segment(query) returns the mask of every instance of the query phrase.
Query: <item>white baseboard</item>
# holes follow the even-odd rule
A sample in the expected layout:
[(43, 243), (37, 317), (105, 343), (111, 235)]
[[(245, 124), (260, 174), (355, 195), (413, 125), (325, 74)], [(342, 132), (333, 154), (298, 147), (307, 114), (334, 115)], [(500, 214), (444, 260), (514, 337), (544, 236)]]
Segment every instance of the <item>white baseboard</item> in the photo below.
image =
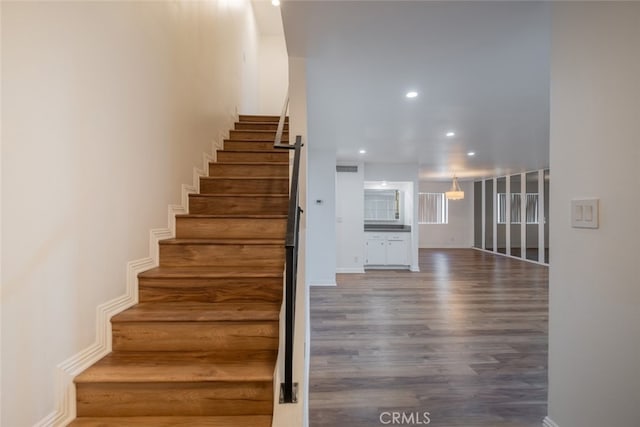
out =
[(357, 267), (355, 268), (337, 268), (336, 271), (337, 274), (364, 274), (365, 272), (363, 267)]
[(175, 219), (176, 215), (188, 213), (188, 204), (189, 194), (199, 191), (199, 185), (200, 177), (208, 174), (208, 163), (215, 159), (216, 150), (222, 148), (223, 137), (212, 143), (212, 150), (213, 154), (203, 153), (203, 168), (193, 167), (193, 185), (182, 185), (181, 205), (169, 205), (168, 210), (168, 228), (150, 230), (149, 249), (149, 257), (128, 262), (126, 277), (126, 294), (106, 302), (98, 306), (96, 312), (96, 341), (87, 348), (69, 358), (58, 365), (55, 374), (55, 392), (56, 409), (34, 425), (34, 427), (60, 427), (68, 425), (76, 416), (76, 390), (73, 381), (77, 375), (111, 352), (112, 342), (111, 317), (130, 307), (138, 302), (138, 274), (159, 265), (159, 240), (173, 238), (175, 234)]
[(335, 283), (310, 283), (309, 286), (312, 287), (334, 287), (338, 285)]
[(549, 416), (546, 416), (543, 421), (542, 423), (544, 427), (559, 427), (554, 421), (549, 418)]

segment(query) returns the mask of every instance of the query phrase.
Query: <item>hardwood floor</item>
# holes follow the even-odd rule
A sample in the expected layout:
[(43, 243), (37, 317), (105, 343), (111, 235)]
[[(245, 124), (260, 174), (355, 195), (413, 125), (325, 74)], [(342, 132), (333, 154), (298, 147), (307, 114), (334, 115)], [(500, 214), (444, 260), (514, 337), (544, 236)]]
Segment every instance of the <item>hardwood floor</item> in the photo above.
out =
[[(338, 275), (338, 287), (312, 287), (311, 295), (310, 426), (315, 427), (358, 427), (384, 425), (379, 418), (383, 412), (403, 412), (415, 422), (403, 425), (426, 425), (423, 412), (428, 412), (429, 425), (440, 427), (539, 427), (546, 413), (547, 377), (548, 267), (468, 249), (458, 250), (420, 250), (420, 274), (401, 271), (373, 271), (362, 274)], [(383, 414), (382, 421), (390, 425), (394, 414)]]

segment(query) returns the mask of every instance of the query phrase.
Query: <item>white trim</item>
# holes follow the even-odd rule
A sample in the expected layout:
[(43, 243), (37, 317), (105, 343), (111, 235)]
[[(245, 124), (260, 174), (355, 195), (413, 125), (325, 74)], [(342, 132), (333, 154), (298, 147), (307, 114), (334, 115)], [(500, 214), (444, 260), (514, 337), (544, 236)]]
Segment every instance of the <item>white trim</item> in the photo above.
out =
[(509, 255), (481, 248), (473, 247), (471, 249), (495, 255), (511, 258), (517, 260), (528, 262), (534, 264), (545, 266), (549, 267), (549, 264), (544, 263), (537, 261), (532, 260), (511, 255)]
[(498, 229), (497, 225), (498, 223), (497, 219), (498, 215), (497, 210), (497, 182), (498, 178), (494, 177), (492, 180), (492, 195), (493, 217), (493, 236), (492, 234), (493, 241), (492, 246), (493, 252), (498, 253)]
[(544, 202), (545, 198), (544, 189), (544, 169), (540, 169), (538, 172), (538, 258), (539, 262), (544, 263), (546, 253), (545, 240), (545, 206)]
[(355, 267), (353, 268), (337, 268), (336, 271), (337, 274), (364, 274), (365, 272), (363, 267)]
[[(486, 190), (486, 180), (483, 179), (481, 182), (481, 193), (482, 197), (481, 204), (481, 213), (482, 223), (481, 221), (482, 236), (481, 247), (486, 249)], [(475, 217), (475, 211), (474, 214)]]
[(176, 215), (188, 213), (188, 204), (189, 194), (198, 192), (200, 177), (208, 175), (208, 165), (210, 161), (215, 160), (215, 150), (222, 148), (222, 138), (212, 143), (213, 154), (203, 153), (203, 168), (193, 167), (193, 185), (182, 184), (181, 205), (168, 205), (168, 228), (150, 229), (149, 248), (149, 257), (127, 262), (126, 293), (116, 298), (99, 305), (96, 311), (96, 341), (88, 347), (57, 365), (55, 373), (55, 393), (56, 409), (35, 424), (34, 427), (52, 427), (65, 426), (75, 419), (76, 413), (76, 391), (73, 381), (77, 375), (111, 352), (112, 346), (112, 333), (110, 320), (112, 316), (130, 307), (138, 302), (138, 274), (158, 265), (159, 261), (159, 240), (175, 237), (175, 219)]
[(309, 287), (336, 287), (337, 285), (337, 283), (311, 283), (310, 282)]
[(546, 416), (543, 420), (542, 425), (545, 427), (560, 427), (548, 416)]
[(521, 187), (520, 192), (521, 202), (521, 216), (520, 220), (521, 242), (521, 255), (524, 254), (526, 259), (526, 251), (527, 247), (526, 236), (527, 236), (526, 229), (526, 193), (526, 173), (520, 174), (521, 178)]
[(505, 179), (506, 186), (505, 193), (506, 210), (505, 217), (505, 237), (506, 245), (505, 243), (506, 254), (511, 256), (511, 181), (511, 176), (507, 176)]
[(420, 272), (420, 270), (419, 266), (414, 266), (413, 264), (410, 268), (410, 271), (413, 272)]

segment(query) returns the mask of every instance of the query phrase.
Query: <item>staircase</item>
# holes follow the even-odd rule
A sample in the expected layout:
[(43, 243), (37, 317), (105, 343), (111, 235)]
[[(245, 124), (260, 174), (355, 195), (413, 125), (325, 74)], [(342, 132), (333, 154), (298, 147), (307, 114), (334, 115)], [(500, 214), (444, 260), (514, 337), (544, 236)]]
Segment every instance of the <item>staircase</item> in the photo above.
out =
[[(272, 149), (279, 117), (241, 115), (223, 149), (217, 152), (217, 161), (209, 164), (209, 175), (200, 179), (200, 193), (189, 195), (189, 214), (176, 217), (176, 238), (160, 241), (160, 266), (139, 274), (139, 303), (112, 318), (113, 352), (76, 377), (77, 399), (77, 417), (70, 426), (151, 426), (270, 427), (273, 407), (273, 377), (279, 341), (279, 314), (282, 297), (284, 249), (288, 202), (289, 150)], [(282, 143), (288, 143), (288, 127), (284, 128)]]

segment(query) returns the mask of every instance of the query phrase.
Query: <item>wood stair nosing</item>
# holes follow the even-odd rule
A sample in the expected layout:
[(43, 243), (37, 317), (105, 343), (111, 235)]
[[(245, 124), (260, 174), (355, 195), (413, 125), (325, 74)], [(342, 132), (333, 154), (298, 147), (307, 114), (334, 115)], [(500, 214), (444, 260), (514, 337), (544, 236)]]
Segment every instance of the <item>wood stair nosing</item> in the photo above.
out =
[[(261, 140), (268, 139), (275, 140), (277, 132), (274, 130), (234, 130), (229, 130), (229, 139), (249, 139), (247, 140), (256, 139)], [(282, 132), (281, 139), (284, 140), (289, 140), (289, 135), (288, 131)]]
[(202, 193), (189, 195), (189, 212), (195, 214), (218, 214), (222, 213), (237, 214), (287, 214), (288, 210), (288, 202), (289, 196), (288, 191), (279, 193), (273, 193), (251, 194), (247, 193), (229, 194), (220, 193), (210, 189), (213, 192), (209, 194)]
[(208, 176), (204, 177), (200, 177), (200, 194), (223, 194), (230, 195), (263, 193), (284, 194), (288, 192), (289, 188), (289, 181), (288, 177), (213, 177)]
[[(279, 123), (277, 122), (269, 122), (267, 121), (259, 122), (235, 122), (234, 127), (235, 130), (262, 130), (277, 131)], [(283, 130), (288, 132), (289, 128), (289, 124), (284, 122)]]
[(278, 266), (284, 265), (284, 239), (168, 239), (160, 241), (159, 249), (160, 261), (160, 266), (200, 266), (223, 265), (239, 267), (256, 267), (263, 266), (272, 268)]
[(177, 279), (200, 278), (208, 279), (227, 278), (282, 278), (283, 273), (283, 269), (276, 268), (272, 269), (260, 268), (253, 269), (210, 266), (209, 267), (193, 268), (177, 268), (155, 267), (138, 274), (138, 279)]
[(220, 415), (271, 415), (273, 410), (273, 381), (261, 381), (257, 382), (229, 382), (207, 383), (198, 382), (144, 383), (80, 383), (76, 385), (77, 395), (77, 413), (79, 417), (140, 416), (197, 416)]
[[(239, 115), (239, 120), (237, 121), (244, 122), (256, 122), (254, 121), (263, 122), (274, 122), (278, 123), (280, 119), (280, 116), (262, 115), (248, 115), (242, 114), (244, 115)], [(289, 118), (287, 115), (285, 118), (285, 123), (289, 123)]]
[(258, 416), (168, 416), (164, 417), (154, 416), (122, 417), (83, 417), (77, 418), (69, 424), (69, 427), (121, 427), (125, 426), (130, 427), (245, 427), (249, 426), (254, 427), (271, 427), (272, 419), (271, 415), (262, 415)]
[(208, 176), (227, 177), (249, 177), (253, 176), (264, 177), (272, 177), (289, 178), (289, 162), (209, 162)]
[[(241, 151), (263, 150), (268, 151), (281, 151), (284, 149), (277, 149), (273, 147), (274, 141), (270, 140), (263, 141), (259, 140), (232, 140), (224, 139), (224, 150)], [(288, 141), (282, 141), (281, 144), (288, 144)]]
[(192, 279), (146, 279), (141, 281), (139, 285), (139, 303), (165, 303), (196, 302), (201, 303), (258, 302), (273, 303), (281, 306), (282, 300), (283, 278), (259, 279), (255, 278), (239, 279), (234, 278), (228, 279), (204, 279), (200, 278)]
[(226, 269), (196, 268), (169, 268), (157, 267), (151, 270), (139, 274), (139, 303), (152, 302), (156, 303), (172, 302), (228, 303), (239, 302), (261, 302), (281, 305), (284, 272), (283, 268), (269, 269)]
[(278, 353), (273, 350), (263, 350), (261, 351), (239, 351), (232, 354), (214, 351), (204, 352), (112, 352), (75, 378), (75, 383), (139, 383), (210, 382), (246, 382), (273, 381), (274, 365)]
[(287, 219), (285, 215), (241, 216), (190, 215), (186, 215), (176, 216), (176, 238), (182, 239), (187, 238), (205, 238), (249, 239), (253, 237), (263, 239), (279, 239), (284, 238), (286, 231)]
[(226, 149), (222, 150), (218, 150), (216, 154), (217, 162), (233, 162), (256, 163), (261, 163), (272, 162), (279, 163), (288, 162), (289, 158), (289, 150), (254, 150), (256, 149), (248, 150), (235, 150)]
[(279, 319), (280, 305), (275, 303), (254, 302), (250, 303), (242, 303), (232, 302), (212, 304), (208, 303), (180, 302), (170, 303), (139, 303), (111, 318), (112, 324), (124, 322), (237, 322), (248, 321), (252, 322), (265, 321), (275, 321)]
[(178, 321), (112, 322), (113, 335), (112, 344), (113, 351), (153, 351), (164, 352), (183, 351), (192, 352), (212, 350), (220, 351), (257, 350), (277, 350), (279, 342), (278, 336), (279, 330), (279, 321), (262, 321)]

